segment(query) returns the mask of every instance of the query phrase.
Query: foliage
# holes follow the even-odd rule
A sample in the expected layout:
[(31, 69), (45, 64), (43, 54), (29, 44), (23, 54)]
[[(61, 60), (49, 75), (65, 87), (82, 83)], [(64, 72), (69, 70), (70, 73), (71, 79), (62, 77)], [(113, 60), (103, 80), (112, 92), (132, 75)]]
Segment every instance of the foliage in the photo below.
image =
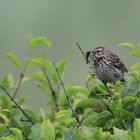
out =
[[(140, 72), (140, 61), (130, 67), (131, 71), (127, 74), (125, 78), (126, 82), (122, 82), (118, 81), (115, 85), (110, 85), (110, 88), (113, 93), (113, 100), (108, 102), (109, 98), (108, 94), (105, 88), (101, 82), (97, 80), (93, 77), (89, 75), (87, 77), (87, 87), (80, 86), (76, 86), (71, 83), (67, 83), (65, 84), (61, 81), (64, 75), (65, 69), (67, 62), (64, 60), (59, 61), (56, 66), (61, 77), (60, 79), (59, 76), (52, 62), (42, 54), (38, 54), (34, 57), (33, 54), (37, 47), (46, 46), (51, 49), (51, 44), (49, 40), (41, 37), (36, 37), (30, 36), (29, 48), (29, 54), (27, 57), (25, 67), (14, 54), (10, 53), (6, 53), (7, 58), (22, 72), (20, 77), (18, 81), (15, 80), (12, 74), (8, 74), (1, 80), (1, 84), (4, 89), (10, 93), (10, 96), (5, 95), (3, 90), (0, 91), (0, 136), (2, 140), (21, 140), (25, 139), (38, 140), (70, 140), (126, 140), (139, 140), (140, 134)], [(47, 98), (49, 98), (48, 106), (46, 110), (41, 109), (38, 115), (25, 105), (25, 101), (29, 98), (23, 97), (16, 98), (19, 88), (26, 82), (31, 79), (33, 79), (36, 81), (38, 88), (44, 92)], [(129, 54), (136, 57), (140, 57), (140, 51), (133, 45), (127, 42), (119, 45), (121, 47), (129, 49), (132, 52)], [(72, 104), (73, 108), (80, 121), (79, 125), (75, 117), (70, 108), (70, 104), (67, 100), (65, 92), (67, 92), (69, 98)], [(107, 106), (111, 109), (114, 115), (108, 110)], [(99, 95), (100, 99), (95, 96), (95, 93)], [(19, 108), (14, 102), (14, 100), (19, 105)], [(66, 91), (63, 91), (65, 87)], [(20, 111), (20, 106), (22, 109)]]

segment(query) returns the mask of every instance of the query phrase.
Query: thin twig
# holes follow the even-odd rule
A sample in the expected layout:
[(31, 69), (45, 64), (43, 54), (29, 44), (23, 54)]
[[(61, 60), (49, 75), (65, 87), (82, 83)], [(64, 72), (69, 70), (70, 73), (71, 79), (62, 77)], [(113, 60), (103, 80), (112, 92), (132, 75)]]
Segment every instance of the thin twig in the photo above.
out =
[(50, 80), (49, 77), (45, 68), (42, 68), (42, 70), (47, 80), (49, 87), (50, 90), (52, 94), (54, 100), (56, 111), (59, 111), (58, 98), (56, 92), (53, 88)]
[(84, 52), (77, 41), (76, 40), (76, 44), (84, 57), (87, 63), (87, 58)]
[(99, 106), (97, 105), (94, 107), (84, 116), (82, 118), (80, 121), (81, 125), (85, 119)]
[(0, 87), (6, 94), (10, 99), (16, 106), (25, 116), (29, 121), (29, 123), (30, 121), (33, 126), (34, 124), (34, 122), (32, 120), (24, 111), (18, 104), (11, 96), (7, 91), (1, 84)]
[[(110, 108), (108, 104), (107, 104), (101, 99), (99, 94), (95, 93), (93, 93), (104, 105), (109, 112), (115, 117), (114, 114)], [(90, 92), (88, 87), (88, 83), (86, 81), (86, 86), (88, 91)]]
[(113, 94), (109, 88), (107, 84), (108, 83), (103, 82), (104, 85), (108, 93), (109, 93)]
[(24, 76), (23, 72), (22, 74), (21, 72), (19, 80), (17, 84), (17, 86), (13, 94), (13, 97), (12, 97), (14, 100), (19, 89), (22, 82), (22, 80)]
[(64, 85), (64, 82), (63, 82), (59, 73), (58, 68), (57, 68), (55, 63), (53, 63), (54, 66), (56, 70), (58, 76), (60, 80), (61, 85), (63, 89), (67, 100), (70, 108), (72, 112), (74, 117), (76, 120), (79, 126), (80, 124), (81, 126), (81, 123), (79, 119), (79, 117), (76, 112), (73, 106), (72, 105), (71, 101), (69, 97), (66, 89)]
[(15, 90), (12, 97), (14, 100), (19, 90), (23, 79), (28, 65), (28, 62), (26, 62), (26, 63), (23, 70), (20, 74), (20, 77)]
[[(20, 73), (20, 77), (15, 90), (12, 97), (14, 100), (19, 90), (23, 79), (27, 69), (29, 62), (28, 60), (25, 64), (25, 65), (22, 72)], [(31, 57), (31, 50), (29, 50), (28, 57)]]
[(102, 100), (98, 94), (94, 93), (94, 94), (104, 105), (109, 112), (115, 117), (114, 114), (110, 108), (108, 104), (107, 104)]

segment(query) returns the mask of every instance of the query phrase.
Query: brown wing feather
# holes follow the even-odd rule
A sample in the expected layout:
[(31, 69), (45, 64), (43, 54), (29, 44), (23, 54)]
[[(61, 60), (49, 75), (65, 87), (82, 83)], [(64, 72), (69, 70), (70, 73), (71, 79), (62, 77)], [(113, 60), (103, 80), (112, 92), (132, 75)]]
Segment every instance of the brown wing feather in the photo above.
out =
[(109, 59), (111, 61), (112, 65), (120, 70), (124, 71), (122, 72), (127, 72), (128, 71), (126, 67), (121, 61), (117, 55), (112, 52), (109, 51), (106, 56), (108, 60)]

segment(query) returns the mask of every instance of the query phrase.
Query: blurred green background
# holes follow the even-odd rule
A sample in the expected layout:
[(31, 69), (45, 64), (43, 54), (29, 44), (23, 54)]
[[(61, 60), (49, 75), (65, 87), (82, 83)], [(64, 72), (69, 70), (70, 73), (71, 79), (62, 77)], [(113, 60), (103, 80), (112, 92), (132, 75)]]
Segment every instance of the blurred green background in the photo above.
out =
[[(79, 0), (0, 0), (0, 50), (1, 54), (0, 61), (1, 69), (0, 67), (0, 72), (1, 80), (6, 74), (11, 73), (15, 75), (15, 79), (18, 79), (20, 73), (2, 54), (6, 52), (11, 52), (18, 56), (24, 64), (27, 53), (28, 41), (27, 35), (30, 34), (37, 36), (43, 36), (48, 38), (52, 43), (53, 47), (52, 49), (44, 48), (39, 49), (40, 52), (46, 52), (49, 59), (56, 62), (61, 59), (66, 59), (68, 62), (68, 64), (65, 75), (65, 81), (74, 83), (76, 85), (85, 85), (85, 78), (88, 72), (88, 67), (85, 63), (81, 54), (75, 44), (76, 39), (84, 50), (88, 50), (99, 45), (102, 45), (107, 47), (118, 54), (122, 60), (128, 67), (137, 61), (129, 55), (129, 51), (117, 47), (118, 44), (126, 41), (131, 42), (135, 44), (139, 44), (140, 38), (140, 1), (138, 0)], [(33, 110), (39, 110), (39, 107), (45, 107), (46, 101), (47, 101), (46, 97), (35, 85), (35, 81), (31, 81), (27, 84), (23, 85), (18, 94), (18, 96), (26, 95), (30, 96), (28, 103)]]

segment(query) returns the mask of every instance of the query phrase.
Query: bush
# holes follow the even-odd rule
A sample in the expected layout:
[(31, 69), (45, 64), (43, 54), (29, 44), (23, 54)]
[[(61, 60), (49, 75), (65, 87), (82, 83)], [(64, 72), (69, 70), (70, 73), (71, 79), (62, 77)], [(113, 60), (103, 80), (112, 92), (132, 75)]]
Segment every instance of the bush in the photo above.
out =
[[(79, 140), (139, 140), (140, 136), (140, 88), (140, 62), (130, 67), (130, 72), (126, 76), (126, 82), (116, 82), (115, 86), (111, 85), (109, 89), (114, 93), (113, 98), (108, 104), (108, 99), (107, 92), (103, 84), (90, 75), (87, 76), (87, 87), (76, 86), (71, 83), (63, 83), (63, 78), (67, 61), (62, 60), (55, 64), (43, 55), (39, 54), (33, 57), (33, 52), (42, 45), (51, 48), (51, 42), (45, 38), (30, 36), (30, 40), (28, 48), (30, 50), (26, 60), (26, 64), (23, 66), (20, 61), (13, 53), (6, 53), (6, 57), (19, 69), (23, 68), (23, 70), (18, 81), (15, 81), (12, 74), (7, 75), (1, 80), (0, 109), (0, 136), (2, 140), (23, 140), (23, 139), (40, 140)], [(46, 110), (41, 109), (40, 116), (31, 110), (31, 109), (24, 105), (28, 97), (23, 97), (15, 98), (21, 86), (26, 82), (33, 78), (37, 82), (37, 86), (44, 92), (47, 98), (49, 98), (48, 107)], [(130, 55), (140, 57), (140, 51), (133, 45), (129, 43), (122, 43), (119, 47), (127, 48), (131, 51)], [(28, 75), (27, 76), (27, 72), (32, 74)]]

